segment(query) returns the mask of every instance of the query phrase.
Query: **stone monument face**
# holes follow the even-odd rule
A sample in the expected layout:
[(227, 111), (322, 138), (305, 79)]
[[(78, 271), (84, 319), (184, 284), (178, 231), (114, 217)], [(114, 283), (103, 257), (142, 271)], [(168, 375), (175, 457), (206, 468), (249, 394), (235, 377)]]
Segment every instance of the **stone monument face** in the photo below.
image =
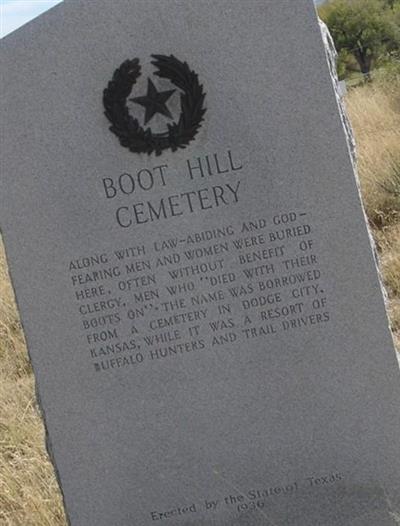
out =
[(399, 376), (379, 281), (344, 130), (312, 1), (167, 0), (74, 0), (65, 2), (2, 41), (2, 166), (0, 219), (11, 273), (35, 375), (51, 453), (71, 526), (185, 525), (392, 526), (400, 508), (399, 411)]

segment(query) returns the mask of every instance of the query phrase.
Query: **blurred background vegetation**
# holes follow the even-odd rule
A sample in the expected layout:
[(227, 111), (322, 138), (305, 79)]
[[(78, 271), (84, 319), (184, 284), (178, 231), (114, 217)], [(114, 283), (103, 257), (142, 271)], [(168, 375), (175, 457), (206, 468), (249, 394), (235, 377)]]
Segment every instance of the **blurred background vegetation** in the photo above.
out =
[[(341, 79), (345, 80), (348, 90), (345, 101), (356, 139), (359, 177), (364, 205), (379, 254), (381, 271), (388, 295), (388, 308), (392, 330), (398, 349), (400, 349), (400, 58), (399, 54), (400, 34), (400, 0), (331, 0), (321, 4), (318, 9), (321, 17), (329, 27), (339, 53), (338, 66)], [(0, 526), (66, 526), (58, 485), (44, 447), (44, 432), (34, 394), (34, 381), (8, 274), (3, 248), (0, 243)]]
[(400, 350), (400, 0), (327, 0), (318, 6), (318, 13), (329, 29), (338, 52), (337, 66), (339, 77), (347, 86), (346, 105), (356, 139), (358, 168), (363, 200), (370, 226), (378, 251), (382, 276), (388, 295), (388, 308), (395, 342)]
[(318, 10), (320, 18), (327, 24), (332, 36), (339, 54), (338, 67), (339, 78), (347, 80), (352, 85), (371, 79), (372, 73), (395, 78), (400, 74), (400, 0), (328, 0), (321, 5)]

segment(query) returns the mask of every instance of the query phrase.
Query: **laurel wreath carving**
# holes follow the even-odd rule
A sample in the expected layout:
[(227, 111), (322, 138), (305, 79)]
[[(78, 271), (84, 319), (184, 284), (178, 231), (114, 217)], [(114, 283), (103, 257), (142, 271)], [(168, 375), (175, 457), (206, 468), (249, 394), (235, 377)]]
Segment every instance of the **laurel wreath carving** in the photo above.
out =
[(145, 129), (141, 127), (137, 119), (131, 116), (127, 104), (127, 99), (131, 93), (133, 87), (141, 75), (141, 68), (139, 59), (127, 60), (117, 69), (103, 94), (103, 100), (106, 118), (111, 122), (110, 130), (119, 138), (120, 144), (135, 153), (143, 153), (160, 155), (163, 150), (170, 149), (174, 151), (187, 146), (194, 138), (200, 129), (206, 110), (204, 106), (205, 94), (196, 73), (190, 69), (186, 62), (182, 62), (172, 55), (152, 55), (153, 61), (151, 62), (157, 69), (155, 75), (168, 80), (182, 91), (180, 99), (181, 113), (178, 121), (167, 125), (167, 131), (163, 133), (153, 133), (150, 128)]

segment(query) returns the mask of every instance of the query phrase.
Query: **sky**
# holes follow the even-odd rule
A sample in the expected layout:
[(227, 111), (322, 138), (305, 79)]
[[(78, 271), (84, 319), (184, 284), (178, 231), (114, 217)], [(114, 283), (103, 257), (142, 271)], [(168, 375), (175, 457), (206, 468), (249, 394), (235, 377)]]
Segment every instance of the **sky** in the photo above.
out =
[(0, 37), (2, 37), (13, 31), (30, 20), (36, 17), (53, 6), (58, 4), (62, 0), (0, 0)]
[[(61, 2), (63, 0), (0, 0), (0, 38), (10, 33), (55, 5)], [(314, 0), (319, 3), (324, 0)]]

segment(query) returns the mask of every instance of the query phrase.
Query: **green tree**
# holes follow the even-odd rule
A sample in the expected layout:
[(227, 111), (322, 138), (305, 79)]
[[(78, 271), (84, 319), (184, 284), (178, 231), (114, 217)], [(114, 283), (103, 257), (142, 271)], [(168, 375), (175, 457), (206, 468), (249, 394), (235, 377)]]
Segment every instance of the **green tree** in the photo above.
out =
[(385, 0), (391, 9), (394, 10), (396, 5), (398, 5), (400, 2), (400, 0)]
[(336, 47), (339, 53), (344, 51), (353, 55), (357, 62), (362, 73), (368, 78), (374, 62), (383, 56), (387, 55), (400, 48), (400, 28), (397, 22), (397, 0), (350, 0), (331, 0), (320, 8), (319, 13), (331, 32)]

